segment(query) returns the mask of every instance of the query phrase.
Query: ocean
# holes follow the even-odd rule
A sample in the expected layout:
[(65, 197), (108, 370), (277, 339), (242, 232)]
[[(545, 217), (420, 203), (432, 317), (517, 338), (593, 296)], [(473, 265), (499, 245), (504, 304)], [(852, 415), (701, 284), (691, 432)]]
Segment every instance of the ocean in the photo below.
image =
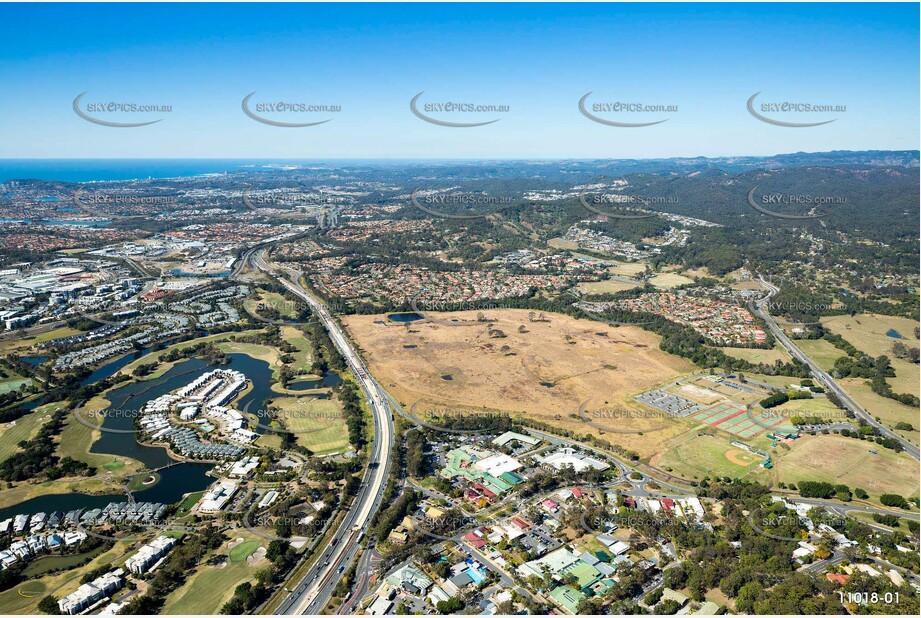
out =
[(82, 182), (183, 177), (238, 171), (245, 168), (264, 169), (268, 166), (303, 165), (311, 162), (305, 161), (222, 159), (0, 159), (0, 182), (31, 179), (71, 182)]

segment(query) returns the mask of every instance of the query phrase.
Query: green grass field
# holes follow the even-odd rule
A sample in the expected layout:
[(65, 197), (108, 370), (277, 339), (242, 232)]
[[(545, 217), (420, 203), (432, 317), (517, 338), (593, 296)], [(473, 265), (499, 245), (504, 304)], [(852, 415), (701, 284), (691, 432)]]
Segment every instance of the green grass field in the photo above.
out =
[(34, 344), (43, 343), (55, 339), (71, 336), (83, 332), (76, 329), (64, 327), (41, 334), (32, 339), (26, 340), (23, 343)]
[(20, 450), (17, 445), (21, 441), (30, 439), (36, 434), (41, 426), (50, 419), (49, 413), (42, 410), (46, 407), (43, 406), (14, 421), (0, 425), (0, 461), (5, 460), (13, 454)]
[[(69, 456), (78, 461), (82, 461), (100, 470), (105, 470), (119, 476), (126, 476), (136, 473), (144, 467), (140, 462), (122, 456), (100, 453), (91, 453), (90, 449), (100, 434), (99, 429), (93, 429), (90, 425), (94, 423), (101, 423), (102, 419), (97, 414), (81, 414), (82, 423), (73, 412), (67, 418), (59, 441), (58, 452), (62, 457)], [(110, 403), (100, 398), (94, 398), (85, 407), (88, 411), (104, 410)]]
[(0, 380), (0, 394), (5, 394), (12, 391), (17, 390), (23, 385), (27, 385), (31, 383), (31, 379), (19, 377), (17, 374), (13, 376)]
[(832, 404), (824, 394), (816, 398), (791, 400), (772, 409), (772, 411), (779, 411), (788, 417), (797, 415), (800, 416), (820, 416), (830, 422), (843, 422), (847, 420), (845, 412)]
[(231, 562), (241, 562), (254, 553), (260, 546), (260, 541), (251, 540), (253, 541), (246, 541), (235, 546), (229, 551), (229, 558)]
[(283, 339), (297, 348), (298, 352), (294, 353), (295, 360), (291, 366), (296, 370), (304, 368), (309, 368), (313, 362), (312, 346), (304, 334), (300, 329), (290, 326), (285, 326), (281, 329)]
[(160, 474), (156, 472), (145, 471), (131, 477), (128, 482), (128, 488), (133, 492), (138, 492), (154, 486), (160, 482), (161, 478)]
[[(689, 432), (654, 458), (652, 464), (663, 469), (671, 468), (676, 474), (693, 479), (701, 479), (707, 476), (717, 476), (742, 477), (757, 468), (761, 458), (756, 455), (748, 454), (730, 445), (729, 440), (716, 436), (702, 435), (698, 436), (696, 432)], [(735, 458), (740, 461), (752, 461), (747, 467), (733, 462), (726, 454), (730, 451), (738, 453)]]
[(757, 477), (761, 479), (768, 478), (776, 482), (797, 483), (806, 480), (824, 481), (834, 484), (843, 483), (852, 488), (860, 487), (865, 490), (875, 499), (884, 493), (896, 493), (907, 497), (918, 496), (919, 478), (918, 463), (905, 454), (897, 454), (874, 443), (832, 435), (804, 435), (790, 445), (791, 450), (771, 449), (770, 453), (775, 460), (775, 468), (771, 470), (758, 469)]
[[(159, 352), (144, 356), (133, 361), (119, 371), (125, 375), (130, 375), (139, 365), (155, 361), (160, 355), (168, 353), (174, 350), (180, 350), (205, 342), (212, 342), (226, 341), (231, 336), (245, 337), (257, 333), (262, 332), (262, 328), (238, 332), (237, 333), (231, 332), (220, 333), (178, 343), (168, 346)], [(159, 377), (168, 371), (175, 363), (161, 363), (159, 368), (142, 379), (149, 380)]]
[(117, 565), (126, 558), (129, 544), (123, 543), (117, 543), (111, 550), (93, 559), (85, 566), (53, 575), (46, 575), (33, 578), (0, 593), (0, 614), (39, 614), (37, 605), (46, 594), (53, 594), (59, 598), (74, 592), (80, 585), (80, 579), (83, 574), (103, 565)]
[(832, 371), (835, 361), (846, 354), (824, 339), (818, 339), (816, 340), (798, 340), (794, 342), (799, 348), (821, 367), (824, 371)]
[[(260, 541), (249, 538), (229, 551), (225, 545), (214, 554), (228, 556), (227, 562), (220, 566), (200, 565), (183, 585), (169, 595), (161, 612), (164, 615), (186, 614), (193, 615), (215, 615), (232, 596), (235, 588), (240, 584), (253, 579), (257, 571), (265, 567), (266, 562), (264, 558), (251, 567), (245, 559), (261, 545)], [(239, 559), (234, 559), (235, 554)]]
[(719, 349), (729, 356), (755, 363), (761, 363), (772, 364), (776, 361), (786, 362), (790, 362), (790, 356), (780, 344), (775, 343), (774, 348), (768, 349), (721, 347)]
[(206, 492), (204, 491), (189, 493), (177, 507), (177, 516), (182, 516), (188, 513), (197, 503)]
[(340, 404), (334, 400), (323, 400), (306, 397), (283, 397), (272, 400), (271, 405), (281, 410), (278, 417), (285, 427), (296, 434), (297, 442), (318, 455), (344, 451), (348, 446), (348, 432), (343, 418)]
[(125, 468), (125, 463), (120, 460), (113, 460), (103, 465), (103, 468), (111, 472), (117, 472)]
[(250, 298), (245, 301), (245, 305), (248, 312), (252, 314), (258, 315), (257, 309), (261, 302), (264, 307), (274, 309), (279, 312), (282, 320), (295, 318), (297, 308), (294, 302), (277, 293), (258, 289), (259, 299)]
[(34, 578), (57, 569), (68, 569), (72, 568), (85, 560), (102, 554), (105, 550), (105, 546), (100, 546), (89, 552), (79, 554), (53, 555), (43, 556), (29, 563), (22, 571), (22, 575), (29, 578)]

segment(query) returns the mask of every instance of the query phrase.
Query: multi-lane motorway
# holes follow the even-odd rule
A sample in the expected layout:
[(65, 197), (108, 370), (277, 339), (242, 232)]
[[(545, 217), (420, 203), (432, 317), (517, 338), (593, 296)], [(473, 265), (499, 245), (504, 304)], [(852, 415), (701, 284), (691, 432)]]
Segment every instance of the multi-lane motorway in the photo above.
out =
[[(372, 379), (364, 363), (336, 320), (322, 302), (299, 284), (295, 278), (292, 282), (279, 275), (280, 283), (308, 303), (311, 309), (326, 327), (331, 339), (356, 377), (370, 406), (374, 420), (374, 438), (371, 448), (369, 462), (357, 495), (339, 526), (332, 541), (300, 581), (289, 583), (286, 589), (289, 594), (276, 610), (275, 614), (318, 614), (324, 609), (344, 571), (348, 569), (358, 552), (366, 531), (381, 502), (388, 477), (394, 438), (393, 419), (386, 395)], [(243, 259), (250, 262), (258, 269), (270, 273), (276, 272), (267, 262), (262, 248), (246, 253)]]
[(762, 298), (754, 302), (752, 309), (757, 315), (765, 321), (773, 336), (786, 348), (790, 355), (809, 367), (814, 377), (827, 389), (838, 397), (841, 402), (859, 418), (878, 430), (881, 435), (902, 445), (904, 451), (918, 461), (920, 453), (918, 447), (881, 424), (867, 412), (855, 401), (834, 381), (832, 377), (814, 362), (811, 358), (801, 351), (785, 333), (771, 316), (768, 310), (770, 299), (779, 292), (778, 288), (759, 276), (758, 281), (768, 293)]

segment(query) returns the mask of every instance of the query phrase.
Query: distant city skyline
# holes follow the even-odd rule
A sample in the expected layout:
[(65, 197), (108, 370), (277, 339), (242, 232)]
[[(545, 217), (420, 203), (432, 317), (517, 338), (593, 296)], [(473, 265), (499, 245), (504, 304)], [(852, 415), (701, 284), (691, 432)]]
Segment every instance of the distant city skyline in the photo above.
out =
[[(246, 4), (162, 5), (0, 5), (0, 79), (8, 86), (0, 103), (0, 157), (12, 159), (169, 158), (347, 160), (390, 159), (554, 159), (715, 157), (843, 150), (917, 150), (919, 146), (918, 4), (663, 4), (544, 4), (252, 5)], [(112, 113), (104, 108), (109, 102), (170, 107), (169, 111)], [(445, 101), (491, 106), (491, 112), (444, 113), (437, 107)], [(832, 111), (789, 113), (777, 106), (787, 102), (829, 105)], [(275, 113), (271, 105), (327, 105), (327, 111)], [(657, 106), (652, 112), (610, 112), (609, 105), (622, 102)], [(137, 127), (100, 126), (94, 119), (109, 122), (161, 122)], [(828, 122), (822, 126), (794, 127), (773, 124)], [(480, 124), (484, 126), (439, 126), (447, 123)], [(316, 126), (286, 127), (277, 123), (312, 124)], [(609, 126), (606, 122), (649, 126)]]

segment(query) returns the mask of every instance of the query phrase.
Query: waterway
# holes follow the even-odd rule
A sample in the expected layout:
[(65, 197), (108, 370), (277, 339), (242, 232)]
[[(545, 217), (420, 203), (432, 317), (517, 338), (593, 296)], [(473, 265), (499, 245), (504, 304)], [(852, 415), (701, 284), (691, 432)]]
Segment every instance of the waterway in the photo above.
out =
[[(188, 359), (177, 364), (159, 378), (131, 383), (110, 392), (106, 397), (112, 403), (104, 417), (102, 437), (93, 444), (91, 452), (129, 457), (142, 462), (149, 468), (154, 469), (174, 462), (164, 447), (152, 447), (137, 444), (134, 420), (146, 402), (182, 387), (204, 374), (217, 368), (232, 369), (243, 373), (252, 381), (252, 388), (236, 402), (235, 407), (248, 410), (260, 416), (265, 416), (265, 401), (273, 396), (270, 390), (271, 370), (267, 362), (241, 354), (229, 354), (230, 363), (218, 367), (200, 359)], [(260, 433), (264, 429), (258, 426), (254, 430)], [(104, 431), (110, 428), (117, 431)]]
[[(105, 396), (112, 403), (104, 417), (103, 428), (120, 432), (103, 431), (100, 438), (92, 445), (91, 452), (135, 459), (141, 462), (151, 470), (176, 463), (163, 447), (154, 447), (138, 444), (134, 424), (137, 413), (147, 401), (182, 387), (201, 375), (218, 367), (200, 359), (189, 359), (180, 362), (159, 378), (131, 383), (113, 390)], [(203, 490), (215, 480), (207, 474), (214, 464), (184, 462), (159, 471), (160, 481), (148, 489), (132, 493), (136, 501), (168, 503), (178, 502), (185, 494)], [(271, 369), (267, 362), (241, 354), (229, 354), (230, 363), (219, 367), (241, 371), (251, 380), (251, 387), (234, 405), (241, 410), (245, 408), (258, 416), (265, 416), (266, 400), (278, 396), (271, 391)], [(0, 520), (22, 513), (30, 513), (100, 508), (111, 502), (128, 500), (126, 494), (93, 495), (73, 493), (40, 496), (0, 510)], [(90, 384), (110, 376), (135, 359), (147, 354), (150, 350), (144, 350), (111, 362), (97, 369), (82, 384)], [(40, 404), (43, 397), (23, 405), (31, 409)], [(261, 433), (265, 427), (255, 426), (253, 430)]]
[[(207, 475), (213, 464), (200, 463), (187, 463), (160, 471), (161, 481), (151, 488), (132, 493), (136, 502), (157, 502), (167, 504), (180, 501), (184, 494), (202, 490), (215, 480)], [(78, 509), (102, 508), (111, 502), (127, 502), (127, 494), (90, 495), (77, 493), (69, 494), (43, 495), (4, 509), (0, 509), (0, 521), (19, 514), (32, 514), (40, 512), (67, 511)]]
[(121, 369), (132, 362), (148, 354), (151, 350), (149, 347), (144, 349), (124, 356), (99, 367), (80, 382), (83, 387), (97, 382), (113, 375)]

